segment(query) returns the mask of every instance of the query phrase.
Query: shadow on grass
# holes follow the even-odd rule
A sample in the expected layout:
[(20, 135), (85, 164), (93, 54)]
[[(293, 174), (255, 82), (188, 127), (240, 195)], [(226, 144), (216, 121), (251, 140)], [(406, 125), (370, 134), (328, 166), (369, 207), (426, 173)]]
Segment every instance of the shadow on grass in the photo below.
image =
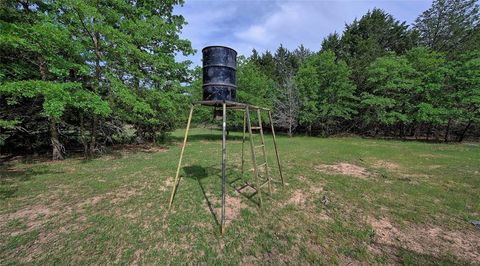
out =
[(212, 201), (211, 200), (207, 194), (205, 189), (201, 181), (201, 179), (208, 177), (208, 172), (212, 170), (218, 170), (214, 167), (210, 167), (206, 168), (198, 165), (190, 165), (192, 166), (187, 166), (183, 167), (183, 169), (185, 173), (185, 177), (193, 179), (195, 179), (198, 183), (210, 212), (217, 226), (221, 225), (220, 224), (213, 207), (212, 205)]
[[(414, 250), (390, 244), (381, 244), (381, 249), (386, 256), (395, 261), (395, 264), (410, 265), (470, 265), (471, 262), (466, 261), (464, 258), (457, 257), (452, 254), (447, 253), (443, 254), (436, 255), (430, 254), (424, 254)], [(377, 242), (376, 245), (380, 245)]]
[[(193, 165), (182, 167), (185, 173), (185, 177), (195, 179), (197, 180), (210, 210), (215, 218), (217, 223), (219, 223), (212, 208), (211, 201), (208, 197), (205, 190), (201, 180), (209, 176), (217, 175), (219, 179), (219, 184), (221, 184), (221, 169), (213, 166), (208, 167), (204, 167), (199, 165)], [(256, 191), (252, 193), (248, 193), (241, 191), (248, 187), (254, 189), (253, 185), (242, 178), (241, 172), (236, 168), (231, 166), (227, 168), (227, 184), (232, 188), (240, 195), (247, 199), (253, 203), (258, 206), (260, 205), (259, 201), (254, 200), (254, 196), (258, 194)], [(240, 184), (235, 184), (239, 182), (243, 182)]]

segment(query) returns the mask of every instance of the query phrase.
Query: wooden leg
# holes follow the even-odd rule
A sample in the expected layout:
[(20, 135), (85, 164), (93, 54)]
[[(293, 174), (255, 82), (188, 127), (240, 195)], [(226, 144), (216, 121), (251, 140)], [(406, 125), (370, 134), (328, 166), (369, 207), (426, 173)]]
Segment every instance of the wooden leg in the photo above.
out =
[(221, 231), (222, 235), (224, 233), (225, 221), (225, 207), (226, 201), (225, 203), (226, 195), (226, 165), (227, 161), (226, 156), (226, 105), (227, 104), (223, 103), (223, 113), (222, 134), (222, 185), (222, 200), (221, 221)]
[(188, 136), (191, 121), (193, 113), (194, 107), (194, 105), (192, 105), (190, 111), (188, 119), (187, 126), (182, 147), (178, 164), (174, 181), (174, 185), (172, 191), (169, 203), (169, 209), (171, 208), (173, 201), (178, 185), (179, 181), (179, 177), (182, 161), (185, 148)]
[(246, 135), (246, 112), (244, 112), (243, 115), (243, 132), (242, 145), (241, 162), (241, 173), (243, 179), (244, 171), (244, 161), (245, 163), (244, 156), (244, 150)]
[(278, 150), (276, 140), (275, 132), (273, 122), (272, 115), (271, 111), (268, 111), (269, 115), (269, 121), (271, 125), (272, 134), (273, 138), (274, 147), (277, 161), (279, 171), (281, 179), (282, 185), (284, 185), (284, 180), (281, 165)]

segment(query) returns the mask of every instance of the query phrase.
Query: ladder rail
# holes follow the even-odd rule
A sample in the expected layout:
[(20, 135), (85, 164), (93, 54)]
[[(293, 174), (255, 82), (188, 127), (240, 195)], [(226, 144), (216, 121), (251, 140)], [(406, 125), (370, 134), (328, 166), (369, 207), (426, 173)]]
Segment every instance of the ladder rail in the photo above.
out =
[(272, 112), (270, 110), (268, 111), (269, 117), (269, 122), (270, 122), (273, 139), (274, 146), (276, 157), (278, 167), (281, 180), (282, 186), (284, 186), (284, 181), (281, 164), (280, 161), (278, 150), (276, 139), (272, 116)]
[(271, 185), (269, 172), (267, 158), (267, 154), (265, 146), (265, 141), (263, 131), (262, 121), (261, 114), (261, 110), (259, 109), (257, 109), (258, 122), (260, 130), (261, 142), (261, 146), (264, 159), (264, 165), (265, 173), (268, 184), (268, 189), (270, 194), (272, 193), (272, 189)]
[[(247, 124), (249, 135), (250, 146), (252, 157), (252, 159), (254, 170), (255, 184), (259, 184), (258, 166), (257, 166), (253, 140), (252, 131), (251, 121), (250, 114), (250, 110), (248, 106), (246, 106), (245, 111), (247, 120)], [(262, 195), (260, 187), (258, 187), (258, 192), (260, 207), (262, 206)]]

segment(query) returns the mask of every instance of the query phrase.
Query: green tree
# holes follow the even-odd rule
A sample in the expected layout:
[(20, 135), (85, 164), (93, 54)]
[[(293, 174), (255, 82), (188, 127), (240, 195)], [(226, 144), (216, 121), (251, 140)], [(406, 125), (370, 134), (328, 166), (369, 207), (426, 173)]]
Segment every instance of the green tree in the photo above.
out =
[[(60, 126), (71, 126), (80, 131), (80, 140), (90, 155), (111, 140), (114, 133), (123, 130), (126, 124), (133, 125), (139, 137), (154, 141), (157, 131), (171, 130), (175, 125), (180, 107), (185, 102), (181, 95), (181, 82), (187, 81), (189, 61), (175, 62), (176, 53), (190, 54), (194, 52), (189, 41), (180, 39), (179, 33), (185, 23), (182, 16), (173, 14), (173, 7), (183, 1), (156, 1), (152, 0), (127, 2), (113, 0), (101, 1), (86, 0), (36, 1), (22, 1), (8, 0), (3, 2), (0, 12), (0, 70), (1, 93), (0, 98), (0, 120), (5, 121), (20, 121), (18, 125), (29, 129), (36, 126), (37, 135), (43, 134), (43, 122), (48, 120), (54, 158), (61, 158), (63, 149), (58, 138)], [(69, 124), (64, 121), (64, 113), (68, 113)], [(77, 112), (77, 116), (70, 114), (70, 110)]]
[(458, 141), (463, 141), (467, 132), (471, 127), (473, 125), (478, 127), (480, 124), (480, 49), (478, 50), (473, 50), (460, 55), (458, 60), (452, 63), (452, 70), (449, 82), (449, 93), (452, 100), (450, 103), (450, 109), (451, 119), (455, 119), (458, 124), (463, 125), (458, 135)]
[(451, 100), (448, 92), (445, 88), (446, 76), (448, 72), (447, 62), (443, 53), (439, 53), (423, 47), (419, 47), (409, 50), (406, 54), (406, 58), (415, 71), (414, 79), (416, 84), (415, 89), (407, 100), (414, 105), (412, 116), (414, 124), (414, 134), (417, 135), (419, 127), (426, 124), (428, 128), (440, 126), (447, 124), (445, 139), (447, 139), (451, 119), (447, 119), (448, 113), (448, 105)]
[[(152, 122), (158, 126), (162, 123), (157, 116), (165, 112), (163, 108), (157, 109), (150, 105), (144, 98), (151, 94), (148, 90), (153, 89), (163, 91), (175, 90), (186, 75), (186, 69), (188, 62), (176, 63), (174, 57), (176, 52), (180, 52), (186, 55), (193, 52), (189, 42), (179, 38), (178, 33), (185, 22), (182, 16), (173, 15), (173, 6), (183, 2), (179, 1), (160, 2), (156, 1), (143, 1), (136, 3), (120, 3), (114, 0), (101, 2), (90, 0), (77, 1), (65, 0), (59, 2), (59, 7), (62, 11), (61, 18), (64, 24), (69, 25), (73, 36), (85, 46), (84, 60), (90, 63), (90, 85), (95, 93), (105, 96), (113, 106), (115, 113), (123, 114), (121, 118), (134, 123), (140, 137), (145, 137), (143, 128), (152, 126)], [(90, 153), (96, 149), (96, 138), (99, 123), (98, 119), (94, 114), (91, 128)]]
[(405, 22), (401, 22), (397, 20), (391, 15), (379, 9), (373, 9), (359, 19), (354, 21), (346, 26), (341, 39), (341, 58), (346, 61), (352, 71), (352, 77), (360, 93), (367, 89), (367, 72), (364, 70), (377, 58), (392, 52), (399, 54), (403, 54), (415, 45), (415, 34), (411, 32)]
[(237, 84), (238, 88), (237, 93), (237, 99), (238, 101), (268, 108), (271, 108), (273, 104), (273, 100), (272, 97), (274, 93), (276, 85), (272, 79), (271, 79), (265, 74), (250, 60), (246, 60), (240, 63), (237, 69)]
[[(459, 51), (463, 51), (478, 47), (478, 43), (473, 43), (469, 40), (478, 35), (479, 17), (479, 6), (477, 0), (435, 0), (430, 8), (422, 13), (416, 20), (414, 27), (419, 33), (419, 39), (422, 44), (434, 50), (446, 52), (449, 54), (454, 54)], [(473, 47), (469, 46), (476, 45)]]
[(275, 61), (273, 56), (271, 52), (267, 50), (265, 53), (264, 53), (259, 57), (253, 57), (252, 59), (255, 64), (260, 68), (262, 72), (270, 78), (275, 79)]
[[(56, 21), (54, 16), (49, 11), (50, 6), (41, 2), (37, 4), (21, 2), (21, 9), (15, 1), (8, 1), (5, 5), (5, 9), (1, 14), (2, 36), (4, 41), (0, 43), (2, 51), (1, 56), (4, 61), (3, 85), (2, 94), (7, 97), (16, 97), (23, 95), (28, 97), (39, 96), (43, 98), (43, 115), (49, 120), (50, 141), (52, 148), (53, 159), (62, 159), (64, 149), (59, 139), (57, 125), (60, 121), (66, 106), (70, 100), (69, 94), (65, 89), (76, 85), (67, 82), (71, 71), (85, 71), (83, 67), (75, 61), (79, 49), (78, 45), (70, 40), (69, 32)], [(11, 53), (23, 59), (21, 63), (12, 63)], [(12, 98), (8, 98), (8, 103), (12, 104)]]
[(398, 56), (393, 53), (377, 59), (367, 68), (368, 78), (368, 83), (372, 92), (363, 92), (361, 96), (362, 102), (366, 110), (365, 118), (367, 123), (376, 127), (380, 124), (391, 126), (397, 126), (398, 132), (403, 137), (405, 126), (413, 121), (412, 113), (414, 112), (414, 105), (411, 100), (416, 88), (418, 84), (415, 70), (405, 56)]
[(341, 56), (342, 50), (341, 36), (336, 32), (332, 33), (331, 32), (328, 36), (323, 39), (321, 45), (321, 50), (319, 51), (325, 51), (330, 50), (334, 52), (337, 57), (337, 58)]
[(349, 78), (351, 73), (345, 62), (341, 60), (337, 62), (336, 57), (333, 51), (328, 50), (313, 56), (302, 65), (296, 77), (299, 91), (301, 106), (299, 116), (300, 123), (306, 126), (311, 131), (312, 126), (321, 125), (326, 134), (331, 134), (336, 128), (341, 123), (352, 119), (352, 115), (356, 114), (356, 97), (354, 96), (355, 86)]

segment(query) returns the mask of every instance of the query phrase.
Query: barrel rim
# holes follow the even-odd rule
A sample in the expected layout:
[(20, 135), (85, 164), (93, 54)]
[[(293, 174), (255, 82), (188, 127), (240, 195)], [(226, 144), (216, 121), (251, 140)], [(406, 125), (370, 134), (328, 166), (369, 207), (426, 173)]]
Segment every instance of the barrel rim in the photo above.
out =
[(204, 88), (208, 86), (209, 87), (214, 87), (219, 86), (235, 88), (236, 90), (237, 86), (238, 85), (234, 85), (227, 83), (206, 83), (202, 85), (202, 88)]
[(207, 46), (203, 48), (202, 49), (202, 54), (206, 49), (213, 48), (225, 48), (230, 50), (236, 53), (234, 54), (236, 55), (238, 54), (237, 51), (230, 47), (221, 45), (209, 45), (211, 46)]
[(228, 68), (233, 70), (237, 70), (235, 69), (237, 68), (230, 65), (222, 64), (205, 64), (207, 65), (203, 65), (203, 68), (217, 67), (220, 68)]

